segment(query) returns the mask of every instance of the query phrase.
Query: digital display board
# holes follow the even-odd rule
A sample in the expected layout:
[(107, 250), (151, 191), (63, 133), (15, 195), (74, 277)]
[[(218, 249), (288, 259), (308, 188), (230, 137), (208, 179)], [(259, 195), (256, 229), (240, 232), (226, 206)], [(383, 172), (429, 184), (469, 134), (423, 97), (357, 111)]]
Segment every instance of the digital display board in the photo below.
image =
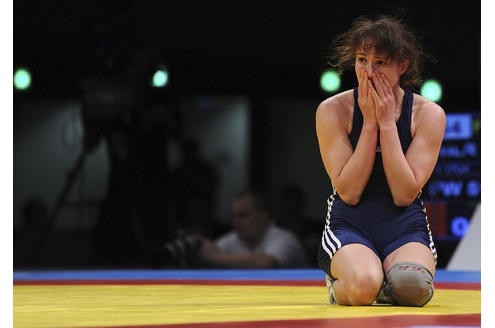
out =
[(450, 238), (457, 239), (461, 238), (467, 230), (471, 216), (481, 199), (481, 176), (480, 119), (480, 113), (474, 112), (472, 113), (463, 113), (447, 114), (447, 121), (445, 135), (440, 152), (438, 161), (430, 179), (423, 189), (423, 197), (431, 230), (435, 238)]

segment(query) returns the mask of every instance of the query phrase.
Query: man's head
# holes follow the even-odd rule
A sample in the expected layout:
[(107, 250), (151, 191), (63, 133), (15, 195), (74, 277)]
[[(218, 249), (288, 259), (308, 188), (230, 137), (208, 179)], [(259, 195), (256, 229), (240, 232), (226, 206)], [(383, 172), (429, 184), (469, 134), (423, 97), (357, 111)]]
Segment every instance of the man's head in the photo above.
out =
[(261, 239), (262, 239), (266, 229), (270, 222), (270, 216), (266, 207), (265, 201), (261, 193), (253, 191), (244, 191), (236, 196), (232, 204), (233, 227), (241, 240), (251, 247), (255, 247)]

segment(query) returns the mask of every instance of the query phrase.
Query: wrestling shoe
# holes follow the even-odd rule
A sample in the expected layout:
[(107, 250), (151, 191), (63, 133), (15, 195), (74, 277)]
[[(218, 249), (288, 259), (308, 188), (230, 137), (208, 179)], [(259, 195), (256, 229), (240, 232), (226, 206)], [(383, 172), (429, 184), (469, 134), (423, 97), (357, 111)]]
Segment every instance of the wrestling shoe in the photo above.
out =
[(326, 279), (325, 277), (326, 282), (326, 286), (328, 290), (329, 296), (329, 304), (338, 304), (335, 298), (332, 286), (332, 280), (328, 274), (326, 274)]

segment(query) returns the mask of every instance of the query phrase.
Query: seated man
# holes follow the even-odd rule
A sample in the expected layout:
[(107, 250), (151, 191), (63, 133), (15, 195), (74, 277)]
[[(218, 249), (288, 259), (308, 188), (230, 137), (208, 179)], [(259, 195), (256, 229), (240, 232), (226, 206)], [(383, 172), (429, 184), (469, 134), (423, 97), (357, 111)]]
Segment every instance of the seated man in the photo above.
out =
[(277, 226), (272, 220), (265, 204), (263, 197), (260, 193), (252, 191), (246, 191), (237, 195), (232, 203), (233, 225), (233, 231), (226, 233), (214, 242), (201, 236), (196, 236), (202, 241), (199, 253), (200, 261), (205, 265), (212, 267), (235, 268), (286, 268), (307, 267), (304, 249), (301, 243), (293, 233)]

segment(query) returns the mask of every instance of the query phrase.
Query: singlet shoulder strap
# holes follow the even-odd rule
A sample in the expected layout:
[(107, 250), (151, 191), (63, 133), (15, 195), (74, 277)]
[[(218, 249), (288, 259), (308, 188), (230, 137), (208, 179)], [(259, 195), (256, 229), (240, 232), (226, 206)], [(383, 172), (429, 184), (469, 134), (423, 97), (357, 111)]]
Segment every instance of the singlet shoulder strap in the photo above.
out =
[(405, 89), (403, 103), (402, 107), (401, 114), (397, 123), (398, 132), (399, 134), (403, 151), (406, 152), (409, 146), (412, 141), (411, 128), (412, 112), (413, 98), (413, 94), (411, 90)]

